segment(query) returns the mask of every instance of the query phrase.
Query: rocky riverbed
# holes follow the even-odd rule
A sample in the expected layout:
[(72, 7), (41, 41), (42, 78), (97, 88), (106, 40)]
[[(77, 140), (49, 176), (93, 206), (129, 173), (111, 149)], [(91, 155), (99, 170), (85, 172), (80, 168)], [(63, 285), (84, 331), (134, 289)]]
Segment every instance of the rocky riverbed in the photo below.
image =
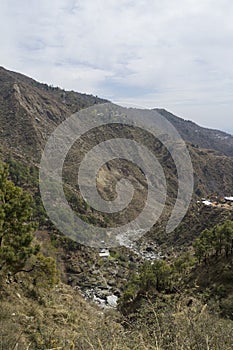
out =
[(94, 258), (92, 263), (88, 263), (80, 268), (74, 258), (71, 260), (72, 268), (77, 273), (69, 273), (69, 279), (68, 283), (72, 285), (76, 289), (88, 300), (92, 301), (104, 308), (112, 308), (117, 307), (117, 299), (121, 296), (125, 286), (130, 276), (144, 260), (148, 260), (152, 262), (156, 259), (162, 259), (163, 255), (159, 250), (157, 245), (153, 242), (140, 243), (129, 240), (127, 235), (121, 237), (121, 247), (109, 249), (109, 256), (103, 256), (98, 252), (96, 252), (96, 257)]

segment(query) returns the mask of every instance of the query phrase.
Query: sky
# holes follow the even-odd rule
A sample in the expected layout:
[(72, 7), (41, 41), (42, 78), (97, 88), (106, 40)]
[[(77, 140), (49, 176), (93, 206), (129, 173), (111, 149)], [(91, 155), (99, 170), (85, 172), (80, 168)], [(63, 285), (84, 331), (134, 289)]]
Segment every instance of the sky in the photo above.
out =
[(233, 134), (233, 0), (76, 0), (0, 0), (0, 66), (26, 74), (41, 82), (71, 90), (98, 95), (120, 105), (144, 108), (164, 108), (185, 119), (192, 120), (200, 125), (227, 131)]

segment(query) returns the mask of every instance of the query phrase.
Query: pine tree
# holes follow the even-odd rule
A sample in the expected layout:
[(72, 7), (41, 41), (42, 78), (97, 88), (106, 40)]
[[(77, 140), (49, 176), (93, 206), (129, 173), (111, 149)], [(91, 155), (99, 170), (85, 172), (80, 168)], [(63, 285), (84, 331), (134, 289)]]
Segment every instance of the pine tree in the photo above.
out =
[(220, 225), (217, 225), (213, 228), (211, 230), (205, 229), (194, 242), (193, 245), (195, 252), (196, 257), (197, 257), (200, 263), (202, 259), (207, 263), (208, 258), (214, 255), (217, 257), (222, 255), (224, 251), (226, 256), (233, 253), (233, 222), (229, 220)]
[(0, 273), (2, 274), (7, 271), (12, 273), (16, 273), (24, 267), (26, 262), (32, 255), (37, 253), (39, 248), (32, 245), (33, 236), (32, 233), (35, 228), (35, 225), (32, 221), (32, 200), (31, 196), (15, 185), (12, 181), (8, 180), (8, 169), (6, 165), (0, 162)]

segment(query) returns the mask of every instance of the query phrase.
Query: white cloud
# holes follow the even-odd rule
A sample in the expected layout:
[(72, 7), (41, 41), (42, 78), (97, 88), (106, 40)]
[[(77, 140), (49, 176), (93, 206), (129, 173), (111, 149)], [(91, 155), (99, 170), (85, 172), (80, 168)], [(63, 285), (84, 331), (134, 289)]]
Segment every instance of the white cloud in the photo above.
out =
[(11, 69), (18, 70), (39, 80), (70, 89), (96, 94), (123, 103), (129, 102), (135, 105), (167, 108), (183, 117), (195, 120), (201, 124), (228, 130), (233, 129), (232, 117), (233, 103), (231, 95), (233, 84), (233, 67), (232, 63), (233, 51), (233, 3), (229, 0), (166, 0), (162, 1), (148, 0), (107, 0), (77, 0), (30, 1), (2, 0), (0, 18), (1, 64)]

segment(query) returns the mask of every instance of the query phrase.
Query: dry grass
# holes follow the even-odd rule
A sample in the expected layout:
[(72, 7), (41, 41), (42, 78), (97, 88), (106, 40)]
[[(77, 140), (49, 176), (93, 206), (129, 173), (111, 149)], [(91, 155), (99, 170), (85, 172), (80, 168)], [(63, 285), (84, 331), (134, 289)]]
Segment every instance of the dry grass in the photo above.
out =
[(197, 302), (190, 308), (178, 303), (173, 309), (169, 307), (161, 308), (154, 304), (147, 302), (141, 310), (139, 314), (134, 316), (134, 321), (126, 324), (124, 329), (121, 315), (114, 311), (103, 311), (94, 306), (89, 304), (71, 288), (62, 284), (49, 292), (44, 291), (34, 297), (26, 295), (18, 284), (12, 284), (7, 286), (0, 300), (0, 350), (80, 350), (205, 350), (229, 350), (233, 348), (233, 322), (217, 318), (217, 316), (210, 315), (206, 307)]

